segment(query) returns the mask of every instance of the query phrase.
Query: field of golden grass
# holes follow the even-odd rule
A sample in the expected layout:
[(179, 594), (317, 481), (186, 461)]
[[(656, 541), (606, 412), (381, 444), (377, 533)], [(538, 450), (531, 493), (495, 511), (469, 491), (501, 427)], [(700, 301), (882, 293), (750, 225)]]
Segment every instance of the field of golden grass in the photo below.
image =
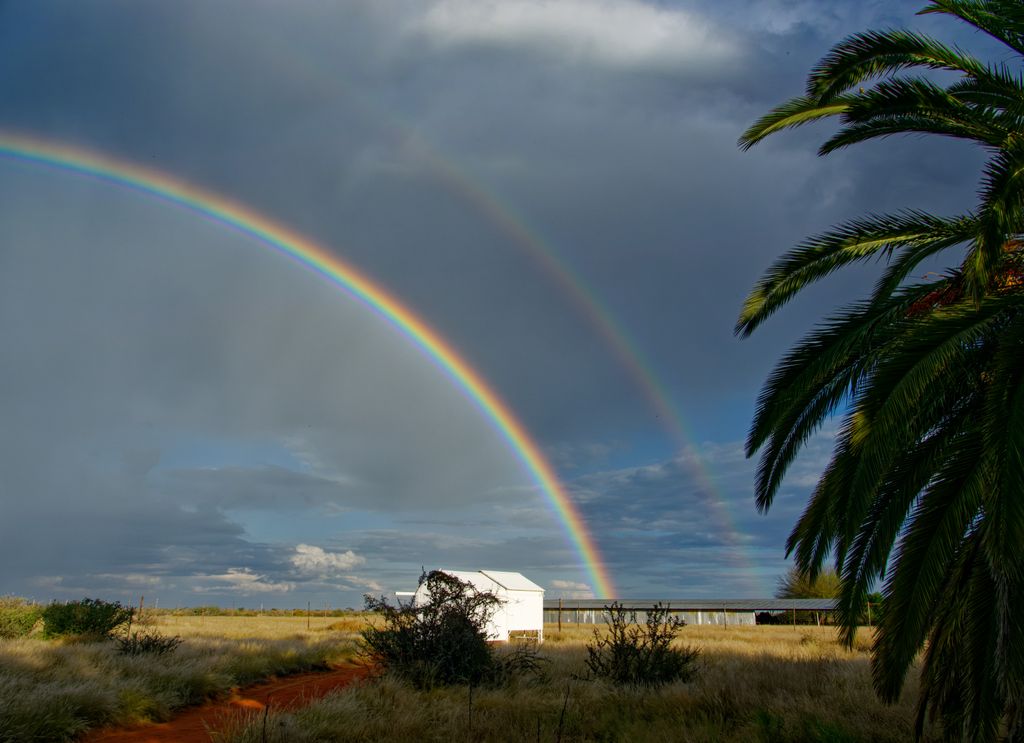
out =
[(270, 677), (300, 672), (351, 659), (356, 653), (355, 638), (364, 622), (343, 618), (311, 618), (309, 632), (303, 618), (287, 617), (149, 616), (136, 630), (183, 638), (182, 645), (170, 655), (120, 655), (114, 642), (76, 642), (45, 640), (37, 635), (17, 640), (0, 640), (0, 743), (25, 743), (29, 741), (70, 741), (83, 731), (106, 725), (128, 725), (149, 720), (160, 721), (170, 718), (177, 709), (226, 694), (231, 689)]
[[(593, 625), (548, 625), (539, 653), (545, 660), (545, 678), (520, 680), (507, 687), (471, 690), (464, 686), (418, 692), (385, 675), (342, 691), (292, 713), (270, 713), (264, 738), (263, 720), (241, 721), (224, 736), (225, 743), (412, 740), (439, 741), (559, 740), (564, 741), (762, 741), (766, 743), (911, 741), (916, 683), (911, 678), (898, 705), (882, 706), (871, 689), (869, 666), (870, 630), (863, 630), (853, 651), (838, 645), (833, 628), (808, 626), (684, 627), (679, 641), (701, 649), (699, 675), (692, 681), (654, 689), (617, 687), (588, 677), (585, 646), (593, 638)], [(309, 618), (282, 616), (183, 616), (165, 614), (149, 616), (141, 629), (180, 636), (185, 642), (174, 654), (162, 657), (121, 657), (111, 643), (62, 643), (33, 638), (0, 642), (0, 741), (71, 740), (81, 731), (101, 725), (167, 719), (178, 708), (220, 695), (234, 686), (354, 657), (363, 616)]]
[(146, 618), (146, 625), (157, 629), (161, 634), (176, 635), (186, 638), (198, 637), (279, 639), (291, 637), (322, 637), (324, 631), (345, 634), (354, 638), (366, 623), (366, 618), (362, 614), (344, 617), (318, 616), (305, 617), (283, 616), (207, 616), (160, 614)]
[(461, 741), (761, 741), (773, 743), (884, 741), (912, 741), (916, 684), (911, 680), (897, 705), (882, 705), (872, 691), (869, 668), (870, 629), (862, 631), (852, 651), (837, 643), (833, 627), (685, 627), (680, 642), (701, 648), (700, 672), (694, 681), (655, 688), (624, 688), (587, 678), (586, 645), (592, 638), (593, 626), (564, 626), (561, 633), (553, 624), (545, 629), (546, 642), (538, 649), (548, 668), (545, 679), (522, 680), (506, 688), (471, 690), (464, 686), (416, 692), (386, 675), (333, 695), (291, 714), (271, 714), (265, 729), (261, 719), (234, 726), (225, 739), (231, 743), (394, 740)]

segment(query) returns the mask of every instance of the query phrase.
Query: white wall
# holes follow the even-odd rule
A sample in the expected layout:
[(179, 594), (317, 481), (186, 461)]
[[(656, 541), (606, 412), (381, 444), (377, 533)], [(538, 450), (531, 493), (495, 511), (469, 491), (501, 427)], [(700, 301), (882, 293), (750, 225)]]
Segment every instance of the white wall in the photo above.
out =
[[(533, 584), (520, 574), (493, 572), (497, 579), (509, 584), (524, 586), (524, 590), (509, 589), (483, 571), (473, 572), (444, 570), (444, 572), (472, 585), (479, 591), (489, 591), (502, 600), (502, 604), (497, 608), (485, 629), (489, 641), (508, 642), (510, 632), (525, 631), (536, 632), (539, 643), (543, 641), (543, 590)], [(425, 589), (422, 585), (415, 593), (414, 602), (419, 605), (428, 599)], [(529, 590), (525, 586), (534, 586)]]

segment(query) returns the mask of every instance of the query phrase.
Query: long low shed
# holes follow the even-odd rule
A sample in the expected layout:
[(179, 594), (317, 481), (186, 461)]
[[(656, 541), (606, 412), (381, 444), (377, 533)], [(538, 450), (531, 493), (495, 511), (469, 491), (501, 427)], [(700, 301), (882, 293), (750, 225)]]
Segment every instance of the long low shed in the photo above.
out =
[[(826, 613), (834, 611), (836, 607), (835, 599), (620, 599), (616, 602), (628, 611), (635, 612), (637, 622), (645, 622), (647, 610), (658, 604), (668, 609), (671, 614), (683, 619), (688, 625), (755, 625), (758, 612), (808, 611)], [(545, 599), (544, 604), (544, 623), (568, 623), (591, 624), (604, 623), (608, 619), (605, 609), (613, 600), (589, 599)]]

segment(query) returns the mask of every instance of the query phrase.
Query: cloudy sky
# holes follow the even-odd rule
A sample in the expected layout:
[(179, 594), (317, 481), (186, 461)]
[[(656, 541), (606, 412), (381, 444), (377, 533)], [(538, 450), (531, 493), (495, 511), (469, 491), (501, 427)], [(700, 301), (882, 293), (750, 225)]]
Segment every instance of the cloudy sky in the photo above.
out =
[[(827, 432), (811, 443), (768, 516), (756, 513), (751, 495), (754, 464), (741, 451), (759, 386), (783, 350), (838, 304), (864, 290), (873, 270), (853, 271), (815, 288), (746, 341), (731, 335), (741, 300), (772, 259), (800, 239), (846, 217), (907, 207), (958, 212), (973, 199), (980, 153), (960, 144), (909, 140), (873, 144), (821, 160), (813, 154), (827, 128), (788, 133), (744, 154), (735, 145), (739, 133), (770, 106), (802, 91), (803, 75), (834, 41), (860, 29), (907, 25), (985, 51), (982, 40), (944, 19), (914, 17), (922, 1), (689, 0), (124, 0), (10, 1), (0, 5), (0, 131), (25, 133), (144, 165), (237, 201), (333, 252), (385, 288), (442, 335), (506, 402), (547, 457), (584, 518), (621, 597), (766, 597), (785, 568), (784, 541), (831, 449)], [(411, 589), (422, 567), (519, 570), (557, 596), (588, 596), (596, 588), (550, 502), (493, 423), (424, 352), (346, 292), (241, 234), (150, 196), (60, 169), (0, 157), (0, 591), (44, 599), (90, 596), (171, 605), (360, 606), (362, 593)]]

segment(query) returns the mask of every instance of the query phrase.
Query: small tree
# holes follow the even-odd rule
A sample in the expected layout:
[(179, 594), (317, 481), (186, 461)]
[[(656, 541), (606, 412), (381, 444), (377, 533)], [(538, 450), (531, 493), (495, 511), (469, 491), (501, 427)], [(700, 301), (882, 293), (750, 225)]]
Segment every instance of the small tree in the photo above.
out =
[(672, 643), (685, 623), (682, 619), (670, 616), (668, 609), (659, 603), (647, 610), (645, 625), (636, 624), (636, 612), (627, 610), (615, 601), (604, 609), (609, 615), (608, 631), (604, 635), (596, 628), (594, 632), (594, 643), (587, 646), (587, 665), (593, 675), (620, 684), (655, 686), (676, 681), (688, 681), (695, 675), (699, 650), (691, 647), (674, 647)]
[[(800, 570), (796, 567), (792, 567), (786, 574), (778, 579), (776, 594), (777, 598), (805, 599), (820, 598), (837, 598), (842, 590), (841, 579), (834, 569), (825, 569), (813, 578), (807, 573)], [(796, 611), (787, 612), (787, 616), (796, 623), (805, 624), (811, 623), (820, 624), (821, 614), (816, 611)]]
[(839, 596), (841, 589), (841, 580), (834, 569), (825, 569), (812, 579), (807, 573), (793, 567), (783, 576), (779, 577), (776, 594), (777, 598), (835, 598)]
[(38, 622), (41, 614), (41, 608), (37, 605), (19, 597), (9, 596), (0, 596), (0, 639), (7, 639), (23, 637), (29, 634)]
[(134, 610), (117, 602), (108, 602), (97, 599), (84, 598), (80, 601), (74, 601), (62, 603), (56, 602), (49, 604), (42, 612), (45, 636), (50, 637), (80, 636), (102, 638), (109, 638), (116, 629), (132, 620)]
[(485, 631), (487, 623), (502, 601), (492, 593), (475, 589), (471, 584), (441, 571), (433, 571), (421, 575), (419, 582), (427, 601), (418, 605), (413, 602), (393, 606), (383, 597), (364, 596), (366, 609), (381, 614), (383, 621), (382, 627), (370, 627), (362, 631), (363, 654), (372, 663), (399, 676), (418, 688), (464, 683), (477, 684), (493, 674), (497, 665)]

